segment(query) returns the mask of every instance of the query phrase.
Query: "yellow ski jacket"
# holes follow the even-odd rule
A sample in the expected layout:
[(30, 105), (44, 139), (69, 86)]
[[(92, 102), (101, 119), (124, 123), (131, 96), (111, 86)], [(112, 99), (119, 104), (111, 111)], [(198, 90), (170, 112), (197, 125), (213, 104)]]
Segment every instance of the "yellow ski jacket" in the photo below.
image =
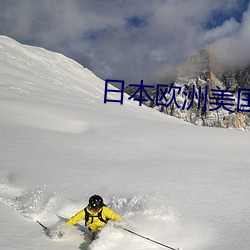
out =
[[(112, 210), (109, 208), (105, 206), (103, 206), (99, 211), (95, 212), (91, 211), (88, 207), (85, 208), (89, 214), (89, 216), (88, 221), (85, 221), (86, 224), (92, 233), (95, 233), (107, 223), (103, 222), (109, 220), (121, 222), (121, 217)], [(73, 225), (80, 221), (81, 220), (85, 220), (85, 210), (83, 209), (73, 216), (67, 221), (67, 224), (69, 224)], [(104, 221), (100, 220), (98, 217), (98, 214), (99, 216), (101, 211), (101, 218), (104, 220)]]

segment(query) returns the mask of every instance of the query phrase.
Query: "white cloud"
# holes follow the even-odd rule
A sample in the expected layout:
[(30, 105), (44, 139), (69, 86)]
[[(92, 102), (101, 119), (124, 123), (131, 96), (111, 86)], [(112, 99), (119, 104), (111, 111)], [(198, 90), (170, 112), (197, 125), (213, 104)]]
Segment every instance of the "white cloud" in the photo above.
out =
[[(240, 39), (247, 39), (250, 33), (246, 24), (248, 18), (246, 13), (243, 24), (237, 23), (233, 18), (225, 21), (220, 27), (207, 31), (203, 28), (216, 10), (227, 14), (237, 7), (237, 0), (199, 0), (154, 0), (126, 0), (74, 0), (70, 1), (64, 0), (53, 0), (35, 1), (29, 0), (15, 1), (1, 0), (0, 5), (0, 33), (8, 35), (20, 41), (34, 43), (47, 48), (58, 51), (75, 58), (103, 78), (113, 78), (138, 81), (142, 79), (150, 80), (175, 64), (198, 49), (211, 43), (220, 50), (222, 44), (229, 46), (238, 40), (229, 34), (239, 34)], [(131, 17), (136, 17), (144, 21), (143, 25), (135, 26), (131, 25)]]
[(221, 39), (216, 40), (215, 42), (210, 45), (210, 49), (215, 57), (216, 61), (220, 64), (231, 67), (240, 66), (247, 66), (250, 62), (250, 57), (249, 53), (250, 49), (250, 8), (245, 12), (241, 23), (238, 23), (237, 28), (230, 33), (226, 36)]
[(232, 35), (233, 34), (235, 34), (238, 30), (240, 26), (240, 25), (233, 17), (228, 20), (225, 21), (222, 25), (212, 29), (204, 31), (204, 34), (202, 34), (201, 39), (201, 43), (204, 44), (209, 44), (213, 42)]

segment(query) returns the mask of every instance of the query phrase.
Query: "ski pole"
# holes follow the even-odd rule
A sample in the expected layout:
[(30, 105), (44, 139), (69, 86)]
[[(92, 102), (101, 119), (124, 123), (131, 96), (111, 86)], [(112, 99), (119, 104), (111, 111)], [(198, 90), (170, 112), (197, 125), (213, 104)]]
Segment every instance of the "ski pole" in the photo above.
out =
[(178, 248), (174, 248), (166, 245), (162, 243), (156, 241), (144, 236), (130, 230), (125, 228), (121, 228), (124, 230), (130, 233), (145, 239), (152, 242), (167, 248), (173, 250), (181, 250)]
[(42, 224), (42, 223), (37, 220), (37, 223), (43, 227), (45, 231), (49, 229), (48, 228)]

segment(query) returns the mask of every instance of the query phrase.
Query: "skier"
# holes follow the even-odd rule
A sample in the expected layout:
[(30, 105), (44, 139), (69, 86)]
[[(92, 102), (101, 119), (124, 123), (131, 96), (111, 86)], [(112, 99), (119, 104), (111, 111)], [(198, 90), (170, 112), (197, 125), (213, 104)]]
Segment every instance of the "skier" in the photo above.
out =
[(97, 235), (101, 228), (105, 226), (105, 225), (109, 220), (121, 222), (121, 217), (109, 208), (105, 206), (105, 205), (101, 196), (97, 195), (94, 195), (89, 198), (89, 203), (86, 207), (70, 218), (67, 222), (67, 224), (71, 225), (75, 224), (81, 220), (85, 220), (85, 224), (89, 229), (92, 233), (92, 238), (94, 239)]

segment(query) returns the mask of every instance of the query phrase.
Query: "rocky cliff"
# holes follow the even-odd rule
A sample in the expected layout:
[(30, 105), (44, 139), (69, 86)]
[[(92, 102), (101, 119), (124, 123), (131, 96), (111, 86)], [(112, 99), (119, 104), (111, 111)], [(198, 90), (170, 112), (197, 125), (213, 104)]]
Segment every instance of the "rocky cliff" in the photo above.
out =
[[(147, 93), (152, 99), (144, 102), (145, 105), (149, 106), (169, 115), (177, 117), (191, 123), (198, 125), (205, 126), (229, 128), (248, 130), (250, 126), (250, 109), (247, 98), (250, 96), (250, 66), (243, 68), (220, 70), (214, 63), (208, 50), (204, 49), (187, 58), (176, 70), (176, 79), (171, 83), (167, 83), (153, 84), (155, 89), (145, 89)], [(128, 86), (124, 91), (130, 95), (136, 92), (136, 87)], [(249, 89), (249, 91), (242, 91), (242, 89)], [(148, 99), (143, 91), (144, 98)], [(239, 96), (239, 90), (241, 91)]]

